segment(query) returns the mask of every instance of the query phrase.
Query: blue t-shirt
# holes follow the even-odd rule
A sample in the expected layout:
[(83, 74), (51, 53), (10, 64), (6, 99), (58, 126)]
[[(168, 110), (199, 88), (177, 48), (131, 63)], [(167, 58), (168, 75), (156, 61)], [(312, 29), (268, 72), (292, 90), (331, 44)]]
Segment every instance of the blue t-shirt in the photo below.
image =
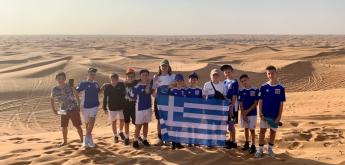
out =
[(185, 93), (186, 93), (184, 88), (179, 89), (177, 88), (170, 88), (169, 93), (169, 95), (181, 97), (185, 97), (186, 96)]
[(286, 101), (285, 92), (285, 88), (284, 86), (280, 84), (273, 86), (267, 83), (266, 83), (262, 85), (260, 89), (260, 93), (259, 96), (261, 101), (262, 99), (262, 112), (264, 117), (271, 118), (275, 120), (278, 116), (281, 102), (282, 102)]
[(239, 90), (239, 84), (237, 80), (236, 79), (230, 80), (226, 79), (225, 81), (224, 79), (224, 84), (226, 88), (226, 96), (229, 100), (230, 98), (230, 102), (232, 100), (233, 96), (238, 96)]
[[(150, 109), (152, 107), (151, 94), (147, 94), (145, 90), (146, 89), (146, 85), (139, 83), (133, 87), (133, 90), (134, 96), (136, 99), (136, 110), (138, 110), (138, 111)], [(152, 92), (152, 88), (150, 88), (151, 93)]]
[[(240, 101), (243, 105), (244, 110), (246, 110), (250, 108), (255, 102), (259, 100), (259, 89), (258, 89), (255, 87), (247, 89), (245, 88), (244, 88), (239, 91), (239, 103)], [(256, 116), (257, 114), (257, 108), (255, 107), (251, 112), (246, 115), (248, 116)]]
[(77, 91), (80, 92), (84, 92), (83, 98), (81, 100), (84, 106), (84, 108), (91, 108), (98, 107), (99, 105), (99, 100), (98, 95), (100, 91), (100, 89), (99, 84), (95, 81), (86, 81), (84, 80), (80, 82), (76, 88)]
[(202, 88), (198, 87), (194, 88), (190, 87), (186, 89), (185, 90), (185, 95), (186, 97), (197, 98), (203, 98)]

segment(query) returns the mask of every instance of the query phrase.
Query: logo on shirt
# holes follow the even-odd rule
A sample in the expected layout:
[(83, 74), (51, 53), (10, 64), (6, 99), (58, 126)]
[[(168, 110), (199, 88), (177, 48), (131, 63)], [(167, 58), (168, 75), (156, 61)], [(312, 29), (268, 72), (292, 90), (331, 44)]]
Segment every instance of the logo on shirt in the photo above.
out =
[(269, 91), (269, 89), (266, 89), (267, 94)]
[(251, 91), (250, 94), (250, 96), (255, 96), (256, 95), (255, 91)]
[(275, 94), (279, 95), (281, 92), (281, 90), (279, 89), (275, 89)]
[(195, 93), (195, 95), (199, 95), (200, 93), (200, 91), (196, 90)]

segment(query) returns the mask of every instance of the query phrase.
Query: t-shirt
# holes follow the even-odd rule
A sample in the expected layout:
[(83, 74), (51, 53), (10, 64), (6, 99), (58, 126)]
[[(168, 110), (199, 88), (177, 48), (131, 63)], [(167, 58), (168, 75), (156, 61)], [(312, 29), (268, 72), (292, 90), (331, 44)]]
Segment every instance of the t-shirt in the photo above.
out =
[(169, 85), (173, 83), (175, 80), (175, 74), (170, 74), (172, 75), (164, 75), (164, 76), (162, 75), (158, 76), (157, 93), (160, 95), (168, 95), (169, 93)]
[(64, 110), (68, 110), (69, 111), (77, 109), (78, 105), (77, 100), (70, 86), (66, 85), (63, 87), (57, 86), (53, 88), (51, 92), (51, 96), (57, 99), (60, 105), (60, 109)]
[[(143, 110), (151, 109), (152, 105), (151, 94), (147, 94), (146, 91), (146, 85), (141, 83), (138, 83), (133, 89), (134, 96), (136, 99), (136, 110), (140, 111)], [(150, 88), (150, 93), (152, 93), (152, 88)]]
[(124, 103), (125, 99), (126, 90), (124, 84), (125, 83), (119, 82), (115, 85), (117, 86), (114, 86), (108, 83), (104, 84), (102, 88), (104, 90), (103, 105), (103, 109), (105, 110), (109, 109), (110, 111), (114, 111), (123, 110)]
[(181, 97), (185, 97), (186, 96), (185, 93), (186, 93), (184, 88), (170, 88), (169, 91), (169, 95)]
[[(255, 88), (257, 87), (251, 87), (253, 88), (245, 89), (247, 88), (240, 89), (239, 94), (239, 103), (240, 101), (243, 105), (244, 110), (246, 110), (250, 108), (255, 102), (259, 100), (259, 89)], [(257, 114), (257, 108), (255, 107), (251, 112), (246, 115), (248, 116), (256, 116)]]
[(125, 84), (126, 93), (125, 98), (127, 101), (135, 101), (133, 90), (133, 87), (139, 82), (138, 80), (134, 80), (134, 81), (130, 83), (126, 83), (125, 81), (124, 85)]
[(238, 96), (239, 90), (239, 84), (237, 80), (235, 79), (230, 80), (226, 79), (225, 81), (224, 79), (224, 83), (226, 90), (226, 97), (231, 101), (233, 96)]
[[(202, 92), (205, 97), (206, 95), (208, 99), (216, 97), (215, 96), (215, 91), (212, 86), (211, 82), (209, 81), (204, 84), (203, 90)], [(216, 90), (217, 90), (223, 94), (225, 97), (226, 93), (226, 90), (225, 85), (221, 82), (216, 83), (218, 84), (213, 83), (214, 86)]]
[(203, 98), (202, 88), (201, 87), (197, 87), (193, 88), (194, 87), (189, 87), (185, 89), (185, 93), (186, 97), (197, 98)]
[(278, 84), (273, 86), (268, 83), (266, 83), (261, 86), (259, 96), (260, 100), (262, 100), (262, 112), (264, 117), (271, 118), (275, 120), (278, 116), (281, 102), (285, 102), (286, 101), (285, 92), (285, 88), (282, 84)]
[(83, 80), (85, 81), (81, 81), (76, 88), (77, 91), (79, 92), (83, 92), (81, 101), (85, 109), (86, 108), (91, 108), (98, 107), (99, 105), (98, 93), (100, 92), (100, 88), (98, 83), (95, 81), (89, 81)]

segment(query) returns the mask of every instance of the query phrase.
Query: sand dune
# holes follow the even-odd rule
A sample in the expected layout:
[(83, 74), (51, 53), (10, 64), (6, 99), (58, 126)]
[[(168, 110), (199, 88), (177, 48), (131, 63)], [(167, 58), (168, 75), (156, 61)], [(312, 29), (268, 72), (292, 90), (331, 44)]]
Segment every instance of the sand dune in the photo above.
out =
[[(153, 37), (149, 36), (131, 37), (125, 36), (24, 36), (0, 37), (0, 146), (0, 164), (110, 164), (114, 163), (121, 164), (263, 164), (345, 164), (345, 127), (344, 123), (345, 101), (345, 53), (343, 36), (270, 36), (218, 35), (216, 36), (161, 36)], [(112, 72), (117, 72), (123, 80), (125, 70), (129, 67), (139, 70), (145, 68), (151, 70), (151, 76), (157, 72), (161, 59), (169, 59), (175, 73), (181, 73), (186, 76), (195, 70), (200, 76), (200, 85), (209, 80), (209, 73), (211, 69), (216, 68), (225, 63), (234, 65), (235, 70), (234, 74), (237, 79), (243, 72), (250, 76), (255, 86), (259, 86), (266, 81), (264, 70), (266, 66), (272, 64), (279, 68), (280, 81), (284, 84), (288, 92), (283, 117), (284, 126), (278, 132), (275, 148), (278, 154), (276, 159), (272, 159), (267, 156), (261, 159), (254, 159), (252, 155), (245, 153), (240, 150), (210, 149), (195, 147), (174, 151), (165, 146), (161, 148), (154, 146), (137, 150), (119, 143), (113, 144), (111, 138), (111, 130), (105, 114), (99, 111), (94, 134), (97, 148), (88, 150), (81, 149), (77, 140), (77, 134), (70, 125), (70, 144), (62, 148), (55, 147), (61, 139), (59, 124), (59, 118), (51, 112), (49, 98), (51, 88), (55, 85), (55, 73), (62, 70), (77, 83), (86, 77), (88, 67), (94, 66), (99, 70), (97, 80), (101, 84), (108, 81), (108, 75)], [(156, 119), (150, 124), (149, 139), (153, 144), (156, 139)], [(244, 141), (243, 130), (239, 129), (237, 137), (240, 146)], [(131, 127), (131, 134), (135, 130)]]

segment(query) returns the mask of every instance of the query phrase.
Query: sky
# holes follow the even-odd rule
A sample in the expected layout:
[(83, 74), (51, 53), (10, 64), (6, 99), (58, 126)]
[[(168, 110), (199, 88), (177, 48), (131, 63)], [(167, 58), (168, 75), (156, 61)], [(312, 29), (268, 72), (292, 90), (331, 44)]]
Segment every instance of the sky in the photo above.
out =
[(225, 34), (345, 34), (345, 0), (0, 0), (0, 34), (4, 35), (13, 34), (22, 34), (26, 35), (35, 34), (47, 34), (56, 35), (60, 34), (73, 35), (88, 34), (93, 35), (102, 34), (125, 35), (202, 35)]

